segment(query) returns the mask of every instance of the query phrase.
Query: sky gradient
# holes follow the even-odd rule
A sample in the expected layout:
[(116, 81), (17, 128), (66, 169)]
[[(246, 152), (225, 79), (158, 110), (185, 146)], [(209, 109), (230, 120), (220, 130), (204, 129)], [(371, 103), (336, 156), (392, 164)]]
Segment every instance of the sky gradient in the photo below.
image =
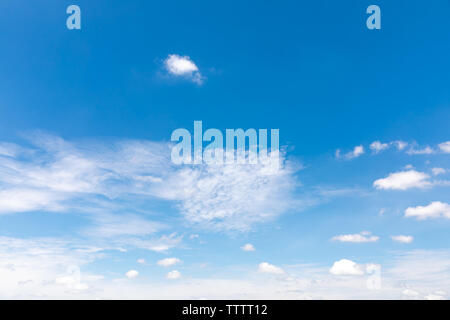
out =
[[(0, 2), (0, 233), (0, 298), (251, 299), (450, 299), (450, 19), (449, 0), (423, 1), (241, 1), (39, 1), (8, 0)], [(195, 121), (202, 121), (204, 129), (268, 129), (279, 129), (281, 167), (276, 170), (268, 164), (176, 165), (170, 159), (172, 131), (182, 127), (193, 133)], [(68, 30), (66, 8), (73, 3), (81, 8), (81, 30)], [(366, 8), (374, 3), (381, 8), (381, 30), (368, 30)]]

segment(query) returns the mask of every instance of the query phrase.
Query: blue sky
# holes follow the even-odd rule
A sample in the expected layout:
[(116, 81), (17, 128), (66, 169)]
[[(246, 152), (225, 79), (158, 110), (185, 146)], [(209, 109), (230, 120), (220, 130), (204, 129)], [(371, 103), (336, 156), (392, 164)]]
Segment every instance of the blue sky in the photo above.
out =
[[(0, 276), (0, 298), (364, 298), (450, 298), (450, 196), (450, 62), (449, 1), (325, 1), (229, 2), (193, 1), (78, 1), (41, 1), (38, 5), (23, 1), (3, 1), (0, 5)], [(283, 166), (275, 173), (263, 165), (225, 166), (177, 166), (170, 162), (170, 134), (179, 127), (193, 131), (193, 121), (202, 120), (204, 128), (280, 129)], [(81, 30), (66, 29), (66, 8), (73, 3), (81, 7)], [(381, 30), (368, 30), (366, 8), (373, 3), (381, 7)], [(370, 265), (380, 270), (381, 287), (369, 288)]]

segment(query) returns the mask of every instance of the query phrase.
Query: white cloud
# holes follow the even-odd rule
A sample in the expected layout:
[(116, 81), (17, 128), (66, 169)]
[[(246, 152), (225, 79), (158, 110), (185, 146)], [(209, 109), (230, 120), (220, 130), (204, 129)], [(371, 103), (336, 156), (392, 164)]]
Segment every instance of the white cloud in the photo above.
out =
[(361, 145), (357, 146), (355, 146), (353, 150), (343, 155), (341, 155), (341, 151), (338, 149), (335, 154), (336, 158), (343, 158), (348, 160), (352, 159), (357, 158), (363, 154), (364, 154), (364, 147)]
[(370, 144), (370, 149), (374, 151), (376, 153), (378, 153), (390, 147), (388, 143), (382, 143), (379, 141), (374, 141), (374, 142)]
[(180, 244), (182, 240), (182, 236), (179, 236), (175, 233), (168, 235), (164, 235), (158, 238), (151, 239), (139, 237), (128, 237), (116, 239), (108, 239), (108, 243), (124, 246), (129, 246), (142, 249), (149, 250), (157, 252), (164, 252)]
[(406, 152), (407, 154), (412, 155), (422, 155), (427, 154), (427, 155), (435, 153), (435, 150), (434, 150), (428, 146), (427, 147), (420, 149), (415, 149), (412, 147)]
[(60, 208), (58, 202), (64, 200), (65, 196), (62, 194), (55, 194), (50, 191), (44, 190), (39, 190), (27, 188), (17, 188), (19, 187), (6, 190), (0, 190), (0, 213), (7, 213), (22, 212), (42, 210), (44, 209), (50, 211), (56, 211)]
[(85, 283), (80, 282), (80, 277), (77, 275), (71, 275), (73, 274), (65, 276), (59, 277), (55, 279), (55, 283), (59, 285), (65, 285), (68, 289), (75, 290), (86, 290), (90, 287)]
[(387, 189), (400, 190), (406, 190), (412, 188), (423, 188), (431, 186), (432, 184), (429, 180), (429, 175), (424, 173), (413, 170), (403, 171), (389, 174), (389, 176), (385, 178), (376, 180), (373, 184), (374, 188), (389, 190)]
[(240, 248), (244, 251), (255, 251), (255, 249), (253, 245), (249, 243), (246, 244)]
[(175, 265), (181, 262), (181, 260), (177, 258), (166, 258), (161, 260), (160, 260), (156, 263), (160, 266), (167, 267)]
[[(450, 288), (450, 250), (432, 251), (416, 251), (400, 253), (391, 256), (382, 270), (382, 286), (380, 290), (367, 290), (367, 277), (337, 277), (328, 273), (328, 268), (310, 264), (289, 266), (289, 276), (265, 278), (261, 275), (255, 274), (253, 268), (239, 272), (232, 277), (221, 278), (213, 277), (193, 278), (177, 281), (168, 281), (143, 277), (136, 281), (130, 281), (126, 279), (113, 279), (99, 275), (93, 275), (86, 272), (91, 262), (107, 258), (100, 248), (77, 246), (64, 241), (53, 239), (25, 240), (0, 237), (0, 298), (5, 299), (181, 299), (191, 300), (204, 298), (209, 299), (349, 299), (400, 299), (405, 297), (404, 292), (408, 287), (419, 293), (418, 299), (422, 299), (431, 294), (446, 297), (445, 289)], [(72, 265), (79, 265), (81, 272), (80, 277), (68, 269)], [(78, 287), (76, 279), (80, 279)], [(423, 297), (420, 293), (427, 293)]]
[(333, 266), (330, 268), (329, 272), (334, 275), (363, 275), (364, 273), (363, 269), (361, 266), (354, 262), (350, 260), (346, 259), (341, 259), (341, 260), (334, 262)]
[(181, 273), (179, 271), (175, 270), (174, 270), (170, 272), (166, 275), (167, 280), (168, 279), (173, 280), (181, 278)]
[(140, 264), (146, 264), (146, 260), (142, 258), (141, 258), (136, 261)]
[(446, 141), (448, 142), (444, 142), (438, 145), (439, 149), (443, 152), (446, 153), (450, 153), (450, 141)]
[(114, 199), (121, 195), (128, 194), (143, 194), (147, 186), (156, 182), (144, 180), (154, 174), (160, 174), (166, 170), (164, 162), (170, 160), (166, 146), (156, 143), (136, 141), (117, 142), (109, 146), (92, 143), (80, 145), (69, 143), (57, 137), (36, 133), (31, 141), (35, 148), (26, 149), (20, 157), (0, 157), (0, 213), (8, 213), (43, 210), (57, 212), (62, 212), (72, 208), (82, 211), (86, 209), (91, 212), (105, 206), (109, 212), (112, 204), (102, 199)]
[(136, 215), (126, 214), (122, 215), (99, 214), (92, 218), (94, 225), (84, 230), (84, 233), (93, 237), (115, 238), (120, 236), (131, 235), (142, 236), (154, 233), (164, 228), (163, 224), (157, 222), (149, 221)]
[(411, 289), (406, 289), (402, 291), (402, 294), (409, 297), (418, 297), (419, 295), (419, 293), (418, 292)]
[(450, 219), (450, 205), (439, 201), (435, 201), (426, 206), (409, 207), (405, 211), (405, 217), (414, 217), (420, 220), (424, 220), (430, 218), (445, 218)]
[(102, 277), (92, 275), (84, 271), (84, 267), (88, 264), (103, 257), (102, 249), (90, 246), (73, 243), (59, 239), (23, 239), (7, 237), (0, 237), (0, 299), (17, 299), (32, 298), (61, 297), (74, 294), (88, 294), (91, 281)]
[(393, 143), (399, 151), (401, 151), (405, 149), (408, 145), (408, 143), (403, 141), (399, 141), (401, 140), (397, 141), (393, 142)]
[(135, 270), (129, 270), (129, 271), (125, 273), (127, 274), (125, 274), (127, 278), (132, 279), (136, 278), (139, 274), (139, 272)]
[(164, 62), (166, 68), (169, 73), (175, 76), (181, 76), (194, 82), (198, 84), (203, 84), (203, 77), (200, 72), (196, 64), (187, 56), (182, 56), (175, 54), (170, 54)]
[(425, 295), (425, 300), (445, 300), (445, 297), (444, 297), (440, 295), (430, 294), (426, 296)]
[(186, 219), (200, 228), (222, 231), (245, 231), (250, 230), (253, 224), (269, 221), (285, 212), (300, 201), (294, 199), (293, 192), (298, 184), (294, 175), (296, 170), (292, 164), (284, 159), (284, 155), (280, 154), (281, 166), (277, 168), (272, 161), (264, 161), (257, 164), (229, 164), (199, 165), (191, 167), (184, 167), (175, 171), (166, 178), (165, 182), (154, 189), (154, 194), (162, 198), (179, 201), (179, 209)]
[[(53, 212), (62, 212), (74, 210), (87, 214), (94, 224), (83, 231), (90, 236), (105, 237), (144, 236), (164, 229), (164, 224), (149, 221), (145, 216), (148, 201), (157, 198), (172, 201), (177, 204), (179, 211), (190, 223), (215, 231), (250, 230), (253, 224), (272, 220), (289, 209), (299, 204), (292, 194), (299, 183), (295, 175), (298, 169), (292, 162), (285, 160), (285, 153), (280, 153), (281, 167), (276, 168), (273, 161), (263, 161), (258, 164), (237, 164), (182, 166), (174, 166), (170, 160), (170, 146), (164, 143), (128, 140), (105, 143), (91, 141), (80, 143), (68, 142), (60, 138), (43, 134), (35, 134), (32, 139), (33, 148), (21, 150), (21, 157), (0, 156), (0, 214), (45, 210)], [(19, 147), (10, 148), (3, 152), (15, 156)], [(137, 212), (123, 215), (124, 210)]]
[(398, 235), (396, 236), (391, 236), (392, 240), (397, 242), (404, 243), (412, 243), (414, 239), (412, 236)]
[(379, 238), (378, 236), (371, 236), (371, 232), (364, 232), (364, 231), (358, 234), (353, 234), (339, 235), (332, 238), (333, 241), (348, 242), (361, 243), (372, 242), (376, 242), (380, 239)]
[(446, 169), (442, 168), (432, 168), (432, 171), (434, 175), (437, 175), (444, 174), (448, 171)]
[(285, 273), (283, 269), (274, 265), (270, 264), (266, 262), (262, 262), (264, 263), (260, 263), (258, 267), (258, 272), (262, 273), (275, 274), (279, 275)]

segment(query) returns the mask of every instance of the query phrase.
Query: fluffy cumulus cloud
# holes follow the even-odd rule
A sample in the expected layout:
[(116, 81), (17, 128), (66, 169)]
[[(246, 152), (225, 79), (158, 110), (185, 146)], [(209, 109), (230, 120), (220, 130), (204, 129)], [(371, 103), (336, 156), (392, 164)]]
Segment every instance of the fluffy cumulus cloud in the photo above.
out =
[(168, 279), (171, 280), (175, 280), (181, 278), (181, 273), (179, 271), (175, 270), (171, 271), (166, 275), (167, 280)]
[(159, 260), (157, 263), (157, 265), (164, 267), (167, 267), (175, 265), (181, 262), (181, 260), (177, 258), (164, 258), (166, 259)]
[(435, 218), (443, 218), (450, 219), (450, 205), (439, 201), (435, 201), (430, 203), (429, 205), (425, 206), (410, 207), (405, 210), (405, 217), (411, 217), (416, 218), (419, 220), (423, 220)]
[(258, 272), (263, 273), (278, 275), (284, 274), (286, 272), (281, 268), (266, 262), (262, 262), (264, 263), (260, 263), (258, 267)]
[(138, 271), (134, 270), (129, 270), (129, 271), (125, 273), (127, 274), (125, 274), (128, 279), (134, 279), (138, 277), (139, 273)]
[(379, 179), (373, 182), (373, 186), (378, 189), (382, 189), (387, 190), (391, 189), (394, 190), (406, 190), (412, 188), (424, 188), (429, 187), (433, 184), (429, 180), (429, 175), (415, 170), (408, 170), (389, 174), (386, 178)]
[(355, 275), (363, 275), (364, 271), (362, 267), (353, 261), (346, 259), (341, 259), (341, 260), (334, 262), (333, 266), (330, 268), (329, 272), (334, 275), (342, 276)]
[(165, 59), (164, 63), (168, 73), (174, 76), (181, 77), (185, 78), (198, 84), (203, 84), (204, 79), (199, 70), (197, 66), (191, 59), (189, 56), (182, 56), (175, 54), (171, 54)]
[(396, 236), (391, 236), (391, 239), (396, 242), (403, 243), (412, 243), (414, 239), (413, 236), (398, 235)]
[(244, 251), (255, 251), (255, 249), (253, 245), (249, 243), (246, 244), (240, 248)]
[(351, 234), (339, 235), (332, 238), (333, 241), (346, 242), (362, 243), (371, 242), (376, 242), (380, 239), (378, 238), (380, 237), (371, 235), (371, 232), (365, 231), (362, 232), (358, 234)]
[(447, 142), (444, 142), (438, 145), (438, 146), (441, 151), (441, 152), (446, 153), (450, 153), (450, 141), (445, 141)]

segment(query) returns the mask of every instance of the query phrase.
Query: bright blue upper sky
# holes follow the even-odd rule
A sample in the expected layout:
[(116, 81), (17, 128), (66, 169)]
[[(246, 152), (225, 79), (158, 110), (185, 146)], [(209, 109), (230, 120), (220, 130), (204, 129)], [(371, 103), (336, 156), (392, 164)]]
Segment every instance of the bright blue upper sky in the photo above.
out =
[[(179, 281), (198, 280), (198, 287), (180, 286), (197, 293), (181, 297), (219, 297), (200, 281), (230, 278), (242, 281), (268, 273), (276, 274), (271, 288), (285, 287), (281, 274), (297, 279), (306, 272), (295, 269), (298, 264), (315, 265), (308, 280), (331, 276), (328, 270), (336, 261), (346, 258), (359, 264), (378, 263), (387, 271), (386, 297), (450, 296), (438, 283), (450, 269), (449, 148), (450, 124), (450, 1), (261, 1), (39, 1), (4, 1), (0, 2), (0, 142), (0, 169), (0, 237), (11, 252), (0, 252), (0, 281), (16, 277), (7, 265), (32, 265), (33, 253), (21, 254), (27, 240), (38, 248), (49, 246), (50, 273), (46, 276), (36, 275), (33, 294), (60, 296), (58, 289), (40, 287), (43, 280), (66, 284), (77, 294), (106, 297), (114, 296), (114, 286), (130, 270), (140, 271), (135, 281), (154, 281), (165, 289), (166, 273), (175, 269), (181, 273)], [(175, 128), (186, 128), (192, 132), (194, 120), (202, 120), (204, 128), (280, 128), (280, 145), (287, 147), (286, 158), (292, 166), (267, 181), (250, 170), (231, 172), (229, 181), (216, 172), (197, 172), (201, 178), (189, 180), (178, 169), (148, 160), (165, 156), (164, 146)], [(397, 278), (401, 257), (419, 262), (426, 257), (443, 266), (435, 283)], [(243, 231), (216, 225), (204, 227), (195, 224), (195, 215), (216, 214), (222, 209), (231, 215), (248, 215), (251, 222)], [(201, 84), (169, 73), (164, 64), (170, 54), (190, 57), (204, 79)], [(342, 289), (338, 281), (332, 289), (302, 288), (299, 297), (351, 297), (360, 287)], [(88, 289), (63, 282), (66, 264), (80, 265)], [(373, 3), (381, 7), (382, 30), (367, 30), (365, 9)], [(66, 29), (66, 7), (72, 3), (81, 7), (82, 30)], [(216, 180), (223, 193), (202, 194), (199, 188), (192, 195), (186, 191), (193, 184), (201, 184)], [(366, 243), (331, 241), (338, 234), (367, 237), (365, 230), (380, 238)], [(73, 244), (97, 248), (100, 256), (73, 256)], [(424, 206), (428, 219), (405, 217), (407, 208), (416, 209)], [(24, 294), (13, 279), (5, 293), (0, 290), (0, 297)], [(174, 256), (183, 261), (167, 268), (156, 265), (156, 261)], [(397, 235), (413, 236), (412, 243), (397, 243), (390, 238)], [(235, 292), (248, 291), (250, 298), (257, 291), (254, 283)], [(369, 145), (376, 140), (386, 144), (378, 153)], [(259, 264), (266, 261), (284, 270), (265, 268)], [(248, 242), (257, 249), (253, 252), (239, 249)], [(350, 154), (356, 146), (363, 146), (364, 154)], [(261, 192), (256, 198), (242, 196), (248, 192)], [(398, 149), (395, 141), (405, 141), (408, 146)], [(134, 291), (136, 297), (143, 297), (140, 287)], [(278, 291), (267, 288), (267, 297)], [(71, 248), (62, 249), (59, 240)], [(263, 218), (266, 209), (271, 219)], [(227, 217), (223, 224), (233, 225)]]

